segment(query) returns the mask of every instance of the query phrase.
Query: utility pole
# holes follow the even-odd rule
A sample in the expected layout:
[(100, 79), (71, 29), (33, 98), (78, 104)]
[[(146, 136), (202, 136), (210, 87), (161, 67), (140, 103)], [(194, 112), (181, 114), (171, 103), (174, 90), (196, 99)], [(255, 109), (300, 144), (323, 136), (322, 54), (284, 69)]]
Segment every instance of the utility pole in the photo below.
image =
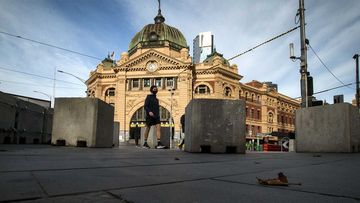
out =
[(356, 96), (355, 94), (356, 98), (356, 104), (359, 112), (360, 110), (359, 99), (360, 95), (359, 86), (359, 54), (355, 54), (353, 57), (354, 60), (355, 58), (356, 62)]
[(299, 0), (299, 4), (300, 24), (300, 32), (301, 50), (301, 54), (300, 61), (301, 59), (300, 67), (301, 79), (300, 83), (301, 87), (301, 97), (302, 101), (301, 106), (302, 108), (306, 107), (305, 108), (309, 107), (308, 90), (308, 80), (307, 63), (307, 50), (306, 45), (305, 24), (305, 15), (304, 0)]

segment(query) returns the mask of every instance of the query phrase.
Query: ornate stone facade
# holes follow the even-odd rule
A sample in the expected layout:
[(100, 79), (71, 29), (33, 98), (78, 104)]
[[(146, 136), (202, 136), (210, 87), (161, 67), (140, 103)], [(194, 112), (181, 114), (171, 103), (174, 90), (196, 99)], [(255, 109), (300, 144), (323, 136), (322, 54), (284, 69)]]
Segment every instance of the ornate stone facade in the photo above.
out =
[(210, 55), (203, 63), (193, 64), (189, 52), (189, 48), (184, 46), (185, 40), (180, 31), (164, 23), (165, 19), (157, 19), (161, 14), (161, 10), (155, 19), (155, 24), (146, 25), (140, 32), (135, 35), (130, 44), (128, 52), (122, 53), (119, 60), (114, 60), (109, 57), (103, 60), (90, 75), (87, 81), (88, 96), (101, 99), (115, 107), (114, 121), (120, 122), (120, 132), (127, 140), (134, 128), (143, 127), (145, 120), (143, 106), (146, 95), (150, 94), (149, 89), (151, 85), (157, 85), (159, 90), (157, 95), (161, 107), (160, 112), (162, 126), (169, 126), (170, 112), (174, 122), (175, 133), (179, 133), (181, 128), (180, 123), (180, 118), (190, 100), (200, 98), (227, 99), (246, 99), (247, 115), (247, 131), (249, 139), (259, 133), (266, 133), (274, 131), (285, 132), (294, 132), (294, 124), (295, 110), (300, 107), (299, 102), (277, 92), (276, 88), (272, 88), (268, 84), (255, 81), (244, 84), (240, 83), (242, 76), (238, 74), (238, 69), (236, 65), (232, 65), (220, 54), (216, 52)]

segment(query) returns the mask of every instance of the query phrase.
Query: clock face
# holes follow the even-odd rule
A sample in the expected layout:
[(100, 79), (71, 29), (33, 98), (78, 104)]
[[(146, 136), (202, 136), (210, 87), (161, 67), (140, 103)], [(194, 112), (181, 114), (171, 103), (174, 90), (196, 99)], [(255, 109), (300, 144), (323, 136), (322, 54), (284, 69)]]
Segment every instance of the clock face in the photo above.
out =
[(151, 72), (152, 72), (156, 71), (158, 66), (156, 61), (151, 61), (147, 63), (147, 70)]

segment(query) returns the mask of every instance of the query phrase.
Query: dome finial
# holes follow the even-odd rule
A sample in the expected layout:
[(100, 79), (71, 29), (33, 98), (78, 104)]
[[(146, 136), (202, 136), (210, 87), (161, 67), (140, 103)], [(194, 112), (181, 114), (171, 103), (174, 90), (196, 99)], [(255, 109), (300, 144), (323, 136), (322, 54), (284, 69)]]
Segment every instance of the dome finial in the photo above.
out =
[(165, 19), (162, 15), (161, 13), (160, 0), (158, 0), (159, 8), (158, 9), (158, 13), (156, 17), (154, 19), (156, 24), (162, 23), (166, 20)]

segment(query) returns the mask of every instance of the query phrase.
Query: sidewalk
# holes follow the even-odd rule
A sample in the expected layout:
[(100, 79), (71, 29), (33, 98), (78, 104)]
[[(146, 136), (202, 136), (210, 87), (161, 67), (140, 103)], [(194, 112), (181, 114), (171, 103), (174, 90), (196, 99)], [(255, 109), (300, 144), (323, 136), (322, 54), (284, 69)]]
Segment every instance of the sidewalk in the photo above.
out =
[[(0, 145), (0, 201), (35, 202), (148, 202), (212, 202), (216, 203), (221, 202), (360, 202), (360, 153), (352, 154), (270, 153), (224, 154), (196, 154), (175, 150), (166, 150), (144, 149), (131, 146), (121, 146), (113, 149), (57, 147), (42, 145)], [(283, 172), (288, 178), (289, 182), (301, 182), (302, 186), (262, 186), (257, 183), (256, 178), (275, 178), (278, 172)]]

